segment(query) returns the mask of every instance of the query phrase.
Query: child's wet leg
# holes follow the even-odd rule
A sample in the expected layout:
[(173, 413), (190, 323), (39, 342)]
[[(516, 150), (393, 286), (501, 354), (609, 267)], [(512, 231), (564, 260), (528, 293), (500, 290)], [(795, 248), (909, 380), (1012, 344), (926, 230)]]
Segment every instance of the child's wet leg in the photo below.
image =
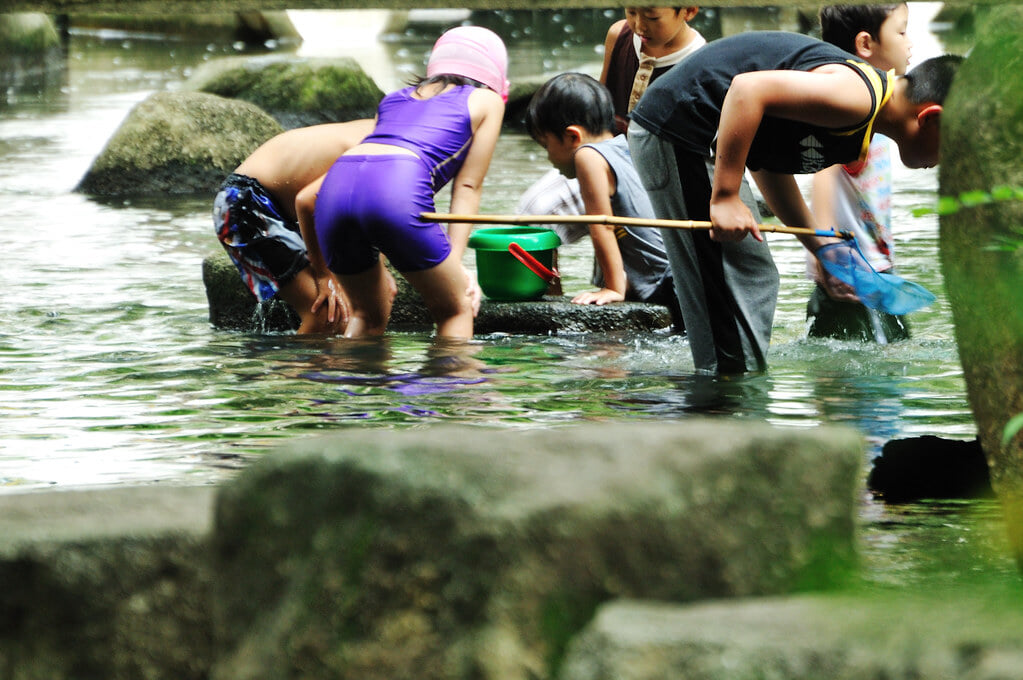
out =
[(436, 325), (438, 337), (469, 339), (473, 336), (473, 315), (471, 298), (467, 293), (468, 284), (463, 267), (456, 258), (449, 256), (441, 264), (426, 270), (414, 272), (402, 272), (403, 275), (422, 297)]
[(393, 298), (393, 280), (379, 257), (375, 264), (366, 271), (355, 274), (339, 275), (339, 279), (346, 294), (350, 307), (350, 319), (343, 335), (351, 338), (372, 335), (382, 335), (385, 331), (389, 320)]

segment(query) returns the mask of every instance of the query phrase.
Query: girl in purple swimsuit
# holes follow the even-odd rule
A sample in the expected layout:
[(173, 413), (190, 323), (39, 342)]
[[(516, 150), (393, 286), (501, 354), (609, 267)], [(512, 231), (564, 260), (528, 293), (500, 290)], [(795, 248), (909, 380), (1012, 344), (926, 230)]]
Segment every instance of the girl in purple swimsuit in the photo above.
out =
[(445, 32), (435, 43), (427, 68), (427, 77), (411, 87), (389, 94), (379, 104), (374, 131), (339, 158), (324, 176), (301, 191), (296, 200), (296, 211), (311, 263), (319, 272), (334, 271), (350, 300), (351, 314), (344, 336), (383, 335), (389, 320), (392, 296), (381, 252), (421, 295), (437, 327), (437, 336), (468, 339), (473, 335), (473, 322), (481, 296), (475, 277), (461, 265), (471, 226), (467, 224), (450, 224), (446, 232), (440, 224), (422, 222), (420, 213), (434, 211), (434, 194), (453, 179), (450, 212), (473, 215), (479, 208), (482, 186), (501, 128), (508, 89), (506, 48), (497, 34), (480, 27), (458, 27)]

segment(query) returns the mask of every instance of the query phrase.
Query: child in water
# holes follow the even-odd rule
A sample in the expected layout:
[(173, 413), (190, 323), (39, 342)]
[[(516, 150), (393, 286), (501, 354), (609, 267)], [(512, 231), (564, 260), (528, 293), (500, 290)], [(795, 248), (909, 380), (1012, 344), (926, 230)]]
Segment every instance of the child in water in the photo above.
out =
[(298, 128), (281, 133), (262, 144), (226, 178), (214, 201), (213, 220), (216, 233), (250, 291), (261, 302), (276, 296), (291, 306), (301, 319), (297, 333), (341, 333), (347, 316), (340, 288), (328, 272), (311, 270), (297, 220), (295, 199), (299, 191), (325, 173), (339, 156), (362, 140), (373, 129), (373, 121), (367, 119)]
[(604, 58), (600, 81), (606, 85), (611, 94), (615, 110), (616, 132), (623, 134), (627, 131), (627, 117), (649, 84), (673, 66), (707, 43), (705, 38), (689, 24), (698, 14), (698, 6), (683, 7), (625, 7), (625, 18), (614, 23), (607, 32), (605, 39)]
[[(886, 134), (898, 145), (903, 164), (911, 168), (934, 167), (940, 158), (940, 120), (943, 102), (961, 58), (950, 56), (930, 59), (898, 79), (831, 44), (794, 33), (764, 31), (739, 34), (711, 42), (652, 83), (632, 112), (628, 137), (634, 161), (659, 217), (712, 221), (711, 232), (673, 230), (664, 236), (696, 370), (714, 373), (739, 373), (765, 369), (779, 281), (777, 270), (741, 190), (745, 169), (750, 169), (773, 213), (786, 225), (815, 228), (819, 225), (802, 199), (794, 174), (812, 174), (832, 165), (862, 160), (874, 133)], [(859, 300), (851, 287), (826, 280), (830, 297)], [(800, 235), (803, 245), (812, 252), (837, 239)]]
[[(625, 137), (615, 134), (614, 110), (609, 90), (593, 77), (578, 73), (566, 73), (551, 79), (537, 90), (527, 108), (525, 122), (530, 135), (546, 150), (551, 164), (565, 177), (578, 179), (586, 214), (632, 217), (653, 217), (653, 208), (633, 166)], [(670, 270), (659, 229), (649, 227), (594, 225), (588, 227), (595, 255), (594, 283), (600, 290), (583, 292), (572, 298), (573, 303), (599, 305), (626, 300), (633, 300), (665, 304), (672, 310), (677, 329), (680, 322)]]
[[(814, 175), (812, 193), (812, 209), (819, 224), (833, 227), (853, 233), (862, 252), (875, 271), (891, 271), (893, 267), (893, 241), (891, 229), (891, 139), (882, 135), (874, 135), (865, 157), (860, 161), (832, 166)], [(912, 44), (907, 34), (908, 4), (903, 3), (884, 5), (835, 5), (823, 7), (819, 13), (823, 40), (841, 48), (879, 69), (903, 76), (908, 67)], [(827, 295), (818, 259), (807, 253), (808, 271), (817, 284), (807, 304), (808, 334), (812, 337), (830, 337), (886, 343), (909, 338), (909, 332), (905, 318), (867, 307), (859, 302), (837, 301)]]
[(435, 323), (438, 337), (470, 339), (481, 293), (473, 275), (461, 264), (471, 228), (470, 224), (450, 224), (447, 230), (419, 218), (421, 212), (434, 212), (434, 194), (452, 181), (450, 212), (462, 214), (478, 213), (482, 187), (500, 132), (508, 90), (506, 48), (496, 33), (480, 27), (462, 26), (447, 31), (434, 43), (424, 80), (388, 95), (379, 104), (375, 127), (361, 143), (344, 153), (324, 176), (299, 192), (296, 205), (301, 231), (309, 247), (309, 259), (318, 275), (336, 274), (351, 304), (350, 318), (344, 334), (348, 337), (384, 334), (389, 320), (392, 300), (382, 253), (421, 295)]
[[(697, 16), (698, 6), (684, 7), (624, 7), (624, 18), (610, 25), (605, 37), (603, 63), (599, 81), (608, 87), (614, 109), (616, 134), (625, 134), (628, 115), (648, 85), (706, 43), (704, 37), (688, 23)], [(565, 215), (580, 215), (585, 209), (577, 181), (566, 177), (554, 169), (537, 179), (520, 197), (516, 210), (517, 214)], [(571, 244), (586, 236), (588, 231), (585, 225), (565, 223), (551, 226), (565, 244)], [(556, 288), (553, 293), (560, 294), (560, 288)]]

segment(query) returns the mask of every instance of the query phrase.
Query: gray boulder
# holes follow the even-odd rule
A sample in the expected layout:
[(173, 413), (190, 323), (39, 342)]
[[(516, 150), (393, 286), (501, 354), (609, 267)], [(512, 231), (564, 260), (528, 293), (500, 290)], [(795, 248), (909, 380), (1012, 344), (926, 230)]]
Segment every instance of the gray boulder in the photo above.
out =
[(930, 679), (995, 680), (1023, 680), (1023, 646), (1017, 632), (1023, 628), (1023, 616), (1018, 592), (994, 588), (949, 592), (943, 597), (904, 593), (823, 595), (766, 598), (679, 606), (662, 603), (619, 601), (601, 607), (591, 624), (570, 645), (561, 680), (740, 680), (763, 679), (793, 680)]
[(312, 59), (277, 54), (257, 57), (232, 57), (209, 61), (200, 66), (184, 84), (186, 89), (247, 101), (258, 106), (269, 113), (287, 129), (317, 124), (375, 117), (377, 105), (384, 94), (353, 58)]
[(1023, 239), (1023, 165), (1023, 72), (1017, 66), (1023, 58), (1023, 5), (1010, 5), (994, 8), (984, 30), (978, 31), (978, 42), (958, 74), (942, 117), (942, 160), (939, 170), (941, 196), (955, 198), (974, 191), (991, 195), (995, 199), (941, 216), (940, 251), (946, 288), (953, 313), (957, 343), (969, 397), (983, 449), (989, 460), (993, 487), (1002, 501), (1013, 550), (1023, 568), (1023, 432), (1002, 442), (1007, 423), (1023, 411)]
[(267, 114), (251, 104), (196, 92), (160, 92), (149, 96), (132, 110), (87, 171), (76, 190), (90, 195), (110, 197), (154, 194), (213, 194), (227, 175), (263, 142), (282, 131), (280, 125)]
[(855, 564), (855, 516), (863, 451), (861, 438), (850, 429), (783, 430), (760, 424), (688, 421), (683, 424), (605, 424), (527, 432), (442, 426), (412, 431), (348, 430), (344, 435), (298, 442), (250, 467), (218, 495), (213, 544), (217, 594), (216, 631), (223, 654), (210, 677), (215, 679), (306, 678), (519, 680), (556, 677), (567, 644), (605, 600), (627, 597), (679, 602), (834, 587), (845, 582)]
[(0, 495), (0, 649), (0, 675), (7, 680), (35, 680), (65, 678), (120, 680), (206, 680), (214, 652), (210, 606), (212, 575), (209, 570), (209, 536), (214, 488), (152, 485), (136, 487)]

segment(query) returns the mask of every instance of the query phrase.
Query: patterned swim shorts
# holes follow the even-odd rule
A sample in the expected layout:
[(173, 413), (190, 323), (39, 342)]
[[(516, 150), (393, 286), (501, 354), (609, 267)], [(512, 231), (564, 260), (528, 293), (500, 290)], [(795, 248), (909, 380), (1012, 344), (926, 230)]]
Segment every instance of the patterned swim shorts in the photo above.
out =
[(277, 203), (258, 181), (245, 175), (231, 174), (224, 182), (214, 202), (213, 215), (214, 228), (220, 241), (237, 268), (247, 286), (260, 302), (273, 297), (282, 285), (289, 283), (309, 262), (306, 249), (297, 222), (283, 217)]

